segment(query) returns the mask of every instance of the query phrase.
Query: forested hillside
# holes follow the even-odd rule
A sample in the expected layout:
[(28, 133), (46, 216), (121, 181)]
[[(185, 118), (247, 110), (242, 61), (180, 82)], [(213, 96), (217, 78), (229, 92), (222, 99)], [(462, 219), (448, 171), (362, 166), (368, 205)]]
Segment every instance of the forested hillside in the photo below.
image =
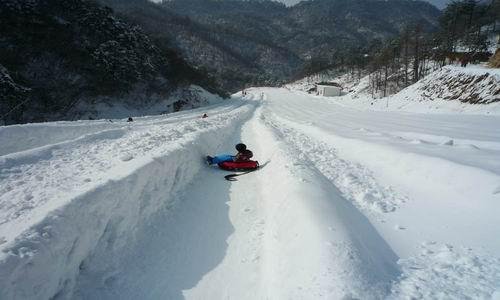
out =
[[(459, 64), (465, 68), (469, 63), (477, 64), (481, 62), (485, 63), (498, 49), (498, 38), (500, 31), (498, 20), (500, 20), (500, 1), (485, 1), (463, 0), (453, 2), (448, 5), (439, 19), (439, 29), (431, 33), (424, 31), (420, 24), (405, 27), (398, 36), (388, 40), (382, 45), (372, 51), (367, 60), (353, 60), (350, 67), (359, 74), (363, 68), (370, 73), (370, 88), (374, 96), (386, 96), (394, 93), (420, 80), (434, 70), (438, 69), (447, 64)], [(490, 66), (495, 67), (495, 58), (491, 58)]]
[(320, 0), (304, 2), (292, 7), (273, 1), (201, 0), (183, 0), (163, 1), (159, 6), (145, 0), (100, 0), (120, 12), (124, 17), (141, 26), (160, 39), (170, 41), (170, 45), (179, 49), (190, 63), (201, 66), (214, 75), (225, 88), (234, 91), (241, 89), (246, 85), (275, 85), (291, 79), (301, 77), (319, 63), (324, 67), (342, 64), (351, 57), (352, 49), (367, 51), (375, 43), (398, 34), (407, 24), (420, 23), (424, 31), (437, 29), (440, 12), (433, 6), (425, 2), (400, 0), (381, 1), (361, 0)]
[[(302, 66), (302, 60), (298, 55), (269, 37), (282, 34), (280, 28), (272, 28), (269, 23), (269, 18), (278, 16), (286, 13), (286, 6), (273, 2), (205, 1), (198, 2), (190, 1), (157, 5), (146, 0), (100, 0), (105, 4), (111, 6), (126, 19), (138, 24), (156, 38), (178, 49), (189, 62), (205, 69), (216, 78), (223, 87), (234, 92), (248, 85), (271, 85), (291, 77)], [(220, 18), (218, 14), (222, 11), (226, 12), (224, 18)], [(190, 12), (200, 12), (200, 14), (190, 14)], [(271, 29), (275, 33), (268, 33)]]
[[(443, 64), (448, 53), (457, 49), (483, 49), (485, 44), (484, 31), (498, 14), (493, 13), (496, 7), (465, 1), (454, 3), (442, 12), (427, 2), (403, 0), (326, 0), (304, 1), (288, 8), (281, 2), (253, 0), (166, 0), (156, 3), (146, 0), (35, 0), (31, 1), (5, 0), (0, 5), (0, 87), (4, 101), (0, 102), (0, 117), (6, 123), (48, 120), (83, 117), (72, 112), (76, 106), (116, 101), (137, 107), (154, 105), (192, 84), (200, 85), (209, 91), (223, 95), (251, 86), (274, 86), (327, 69), (350, 71), (360, 76), (372, 72), (371, 85), (374, 95), (387, 95), (417, 81), (431, 69), (430, 63)], [(170, 103), (164, 111), (171, 111), (189, 103), (189, 99), (178, 99), (176, 104)]]
[[(0, 104), (0, 115), (5, 123), (72, 118), (67, 114), (77, 105), (99, 103), (105, 101), (127, 102), (131, 107), (141, 107), (166, 98), (172, 93), (191, 84), (198, 84), (213, 92), (223, 92), (212, 83), (207, 75), (193, 68), (180, 57), (177, 52), (161, 44), (153, 42), (140, 27), (123, 21), (115, 16), (112, 10), (93, 1), (77, 0), (58, 1), (54, 0), (35, 0), (31, 1), (5, 0), (0, 3), (0, 89), (2, 97)], [(173, 108), (165, 107), (165, 112)]]

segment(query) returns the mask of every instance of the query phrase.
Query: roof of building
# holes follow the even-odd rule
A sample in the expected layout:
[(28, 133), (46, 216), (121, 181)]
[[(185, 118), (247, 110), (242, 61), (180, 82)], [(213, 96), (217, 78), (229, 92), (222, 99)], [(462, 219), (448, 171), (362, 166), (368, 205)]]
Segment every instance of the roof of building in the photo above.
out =
[(340, 87), (341, 89), (341, 85), (337, 83), (333, 82), (319, 82), (321, 83), (317, 83), (316, 85), (321, 86), (331, 86)]

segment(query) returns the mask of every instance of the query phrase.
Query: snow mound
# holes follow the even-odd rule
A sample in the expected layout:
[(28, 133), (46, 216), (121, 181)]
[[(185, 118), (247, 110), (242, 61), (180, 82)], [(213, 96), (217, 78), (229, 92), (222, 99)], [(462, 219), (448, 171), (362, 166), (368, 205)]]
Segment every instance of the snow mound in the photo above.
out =
[(478, 104), (488, 104), (500, 101), (500, 69), (491, 69), (474, 66), (467, 68), (452, 66), (446, 66), (424, 78), (417, 83), (407, 88), (390, 98), (389, 101), (393, 98), (411, 101), (457, 100), (463, 103)]

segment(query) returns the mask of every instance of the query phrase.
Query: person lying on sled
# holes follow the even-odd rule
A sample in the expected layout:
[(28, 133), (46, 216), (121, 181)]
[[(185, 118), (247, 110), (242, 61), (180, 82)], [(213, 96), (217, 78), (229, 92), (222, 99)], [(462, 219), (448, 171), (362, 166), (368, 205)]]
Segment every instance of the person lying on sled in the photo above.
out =
[(207, 156), (207, 163), (210, 165), (215, 164), (219, 164), (225, 162), (245, 162), (250, 161), (250, 160), (253, 156), (253, 155), (252, 151), (248, 150), (246, 145), (241, 143), (240, 143), (235, 146), (235, 147), (238, 152), (236, 155), (227, 155), (229, 154), (214, 156), (216, 157)]

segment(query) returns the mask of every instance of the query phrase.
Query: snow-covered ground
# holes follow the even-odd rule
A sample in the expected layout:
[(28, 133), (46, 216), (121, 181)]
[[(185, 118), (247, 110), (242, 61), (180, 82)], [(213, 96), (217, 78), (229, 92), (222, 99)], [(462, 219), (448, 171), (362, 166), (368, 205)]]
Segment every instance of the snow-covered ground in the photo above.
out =
[[(201, 109), (163, 116), (137, 118), (133, 123), (99, 121), (67, 122), (0, 127), (0, 272), (0, 299), (301, 299), (399, 299), (403, 298), (486, 299), (500, 296), (500, 116), (465, 113), (431, 114), (374, 110), (283, 88), (252, 88), (246, 98), (236, 94), (232, 100)], [(233, 182), (223, 180), (224, 171), (205, 166), (202, 156), (229, 151), (241, 140), (246, 143), (264, 167)]]

